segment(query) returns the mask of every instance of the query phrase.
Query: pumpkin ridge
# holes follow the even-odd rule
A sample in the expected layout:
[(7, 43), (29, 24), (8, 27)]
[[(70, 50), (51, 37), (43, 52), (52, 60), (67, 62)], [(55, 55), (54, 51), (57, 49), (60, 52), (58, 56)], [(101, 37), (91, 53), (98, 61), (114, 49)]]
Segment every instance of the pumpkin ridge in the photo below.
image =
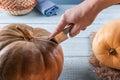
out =
[[(5, 45), (8, 45), (17, 41), (22, 41), (24, 40), (19, 38), (17, 39), (16, 37), (15, 39), (11, 39), (10, 41), (10, 39), (6, 41), (7, 40), (4, 40), (0, 41), (1, 43), (0, 44), (1, 44), (3, 45), (0, 45), (0, 50), (1, 50), (7, 46)], [(2, 43), (2, 42), (3, 42), (4, 43)]]
[(49, 39), (49, 37), (45, 38), (41, 37), (34, 37), (35, 41), (37, 38), (37, 40), (47, 42), (55, 45), (59, 45), (57, 43)]
[[(0, 36), (10, 36), (21, 37), (23, 35), (20, 35), (20, 33), (14, 30), (10, 29), (5, 29), (1, 31), (0, 32), (1, 32)], [(11, 35), (11, 33), (12, 33), (12, 34)], [(14, 33), (14, 34), (13, 35), (13, 33)]]
[[(39, 50), (41, 53), (43, 57), (44, 61), (46, 61), (45, 57), (47, 52), (48, 53), (49, 52), (49, 55), (51, 55), (50, 53), (52, 52), (55, 46), (58, 46), (55, 44), (54, 43), (51, 43), (51, 41), (48, 40), (42, 40), (42, 43), (40, 43), (41, 42), (41, 40), (38, 39), (36, 40), (36, 39), (34, 43), (35, 45)], [(46, 62), (44, 62), (45, 68), (49, 67), (47, 66), (48, 64)], [(46, 46), (46, 44), (49, 44), (49, 46)], [(44, 45), (44, 46), (41, 46), (41, 45)], [(50, 45), (52, 45), (50, 46)], [(46, 51), (46, 52), (45, 52)], [(48, 55), (48, 54), (47, 54)]]
[(8, 56), (10, 55), (7, 55), (6, 59), (3, 61), (1, 65), (3, 66), (1, 67), (0, 68), (0, 72), (1, 76), (0, 74), (0, 80), (5, 80), (4, 77), (4, 68), (6, 67), (4, 67), (6, 64), (7, 59), (8, 61)]
[[(61, 64), (58, 63), (62, 63), (62, 60), (64, 60), (63, 57), (62, 58), (61, 62), (58, 60), (59, 59), (56, 55), (54, 55), (56, 62), (57, 65), (61, 65)], [(58, 69), (61, 68), (62, 69), (62, 67), (59, 66), (59, 68), (57, 67), (57, 71), (59, 72), (58, 76), (60, 76), (61, 71)], [(61, 51), (61, 49), (58, 49), (58, 51), (56, 51), (57, 54), (59, 51)], [(58, 48), (58, 47), (57, 47)], [(59, 54), (60, 55), (60, 54)], [(63, 56), (63, 55), (62, 55)], [(63, 64), (62, 65), (63, 65)]]
[(23, 34), (23, 38), (28, 41), (33, 41), (34, 39), (32, 32), (27, 30), (27, 29), (24, 28), (20, 26), (17, 26), (17, 29)]
[[(10, 58), (10, 57), (12, 54), (12, 52), (8, 52), (4, 58), (6, 59), (4, 61), (3, 59), (1, 70), (0, 68), (0, 73), (3, 75), (0, 75), (0, 80), (5, 80), (7, 79), (4, 79), (4, 75), (6, 72), (5, 68), (6, 69), (7, 62)], [(9, 46), (8, 44), (6, 47)], [(15, 46), (15, 48), (16, 48), (16, 47)], [(11, 49), (12, 49), (12, 48), (11, 47)]]

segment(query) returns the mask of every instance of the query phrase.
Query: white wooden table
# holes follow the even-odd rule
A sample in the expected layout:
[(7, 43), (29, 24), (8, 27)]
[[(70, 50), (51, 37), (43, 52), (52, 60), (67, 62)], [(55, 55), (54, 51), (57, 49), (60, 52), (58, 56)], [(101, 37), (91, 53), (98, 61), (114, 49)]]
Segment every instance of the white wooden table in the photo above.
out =
[[(88, 61), (89, 60), (89, 56), (91, 51), (89, 39), (89, 35), (91, 32), (99, 30), (100, 27), (107, 22), (114, 19), (120, 18), (120, 5), (114, 5), (104, 10), (99, 14), (95, 20), (92, 25), (89, 26), (86, 30), (81, 32), (80, 34), (73, 38), (71, 38), (63, 42), (61, 45), (63, 49), (64, 53), (64, 67), (61, 75), (59, 79), (60, 80), (97, 80), (96, 78), (96, 74), (93, 72), (92, 71), (93, 68), (90, 65)], [(50, 17), (46, 17), (40, 14), (37, 10), (33, 10), (30, 14), (23, 16), (12, 16), (4, 12), (1, 12), (0, 10), (0, 26), (2, 27), (8, 24), (15, 23), (24, 23), (34, 27), (41, 27), (48, 30), (48, 31), (52, 32), (56, 26), (59, 21), (60, 17), (60, 16), (65, 10), (75, 6), (76, 5), (59, 5), (60, 7), (60, 11), (58, 15), (56, 16)]]

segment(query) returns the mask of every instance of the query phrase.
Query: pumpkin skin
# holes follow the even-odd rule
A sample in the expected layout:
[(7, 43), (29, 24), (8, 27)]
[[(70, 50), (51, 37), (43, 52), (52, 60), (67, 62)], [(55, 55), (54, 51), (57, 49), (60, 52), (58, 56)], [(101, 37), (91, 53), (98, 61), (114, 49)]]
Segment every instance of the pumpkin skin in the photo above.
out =
[(96, 34), (92, 44), (92, 48), (95, 55), (98, 60), (103, 64), (111, 68), (118, 69), (120, 69), (120, 19), (116, 19), (118, 20), (113, 20), (104, 25), (100, 30), (99, 28), (99, 30)]
[(58, 80), (58, 76), (59, 77), (63, 67), (63, 63), (64, 59), (63, 56), (63, 52), (61, 46), (52, 42), (48, 40), (48, 35), (51, 33), (41, 28), (33, 28), (27, 25), (21, 24), (11, 24), (4, 27), (0, 30), (0, 80)]

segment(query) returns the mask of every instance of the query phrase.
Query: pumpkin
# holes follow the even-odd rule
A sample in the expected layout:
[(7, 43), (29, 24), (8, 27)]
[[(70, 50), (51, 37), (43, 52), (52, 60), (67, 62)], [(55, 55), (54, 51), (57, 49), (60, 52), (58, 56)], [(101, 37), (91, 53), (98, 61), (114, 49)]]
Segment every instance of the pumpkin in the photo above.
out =
[(95, 56), (100, 62), (101, 63), (107, 66), (108, 67), (116, 69), (120, 69), (120, 19), (116, 19), (118, 20), (113, 20), (107, 23), (102, 27), (99, 29), (95, 36), (92, 44), (92, 48)]
[(41, 28), (33, 28), (27, 25), (23, 24), (10, 24), (0, 29), (0, 80), (58, 80), (58, 76), (59, 77), (63, 67), (63, 63), (64, 59), (63, 56), (63, 52), (61, 46), (55, 43), (48, 40), (48, 35), (51, 33), (46, 30)]
[[(92, 50), (90, 57), (89, 58), (89, 63), (90, 63), (92, 67), (94, 67), (92, 71), (95, 73), (96, 73), (97, 77), (97, 79), (95, 80), (119, 80), (120, 78), (120, 70), (119, 69), (111, 68), (107, 66), (106, 66), (99, 61), (94, 54)], [(96, 36), (96, 32), (92, 32), (90, 35), (90, 41), (92, 44), (95, 34)]]

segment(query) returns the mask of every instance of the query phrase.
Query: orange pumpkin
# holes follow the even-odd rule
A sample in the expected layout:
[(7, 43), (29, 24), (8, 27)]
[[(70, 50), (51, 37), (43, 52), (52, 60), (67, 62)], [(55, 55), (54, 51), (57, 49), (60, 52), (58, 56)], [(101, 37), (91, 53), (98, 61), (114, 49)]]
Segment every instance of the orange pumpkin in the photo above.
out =
[(62, 49), (59, 45), (48, 40), (48, 35), (51, 34), (47, 31), (43, 29), (39, 28), (33, 28), (27, 25), (21, 24), (10, 24), (12, 25), (8, 25), (0, 30), (0, 80), (58, 80), (58, 76), (59, 77), (63, 67), (63, 54)]
[(92, 48), (95, 55), (98, 60), (103, 64), (109, 67), (117, 69), (120, 69), (120, 19), (116, 19), (118, 20), (114, 20), (110, 22), (109, 22), (106, 24), (97, 32), (93, 41)]

